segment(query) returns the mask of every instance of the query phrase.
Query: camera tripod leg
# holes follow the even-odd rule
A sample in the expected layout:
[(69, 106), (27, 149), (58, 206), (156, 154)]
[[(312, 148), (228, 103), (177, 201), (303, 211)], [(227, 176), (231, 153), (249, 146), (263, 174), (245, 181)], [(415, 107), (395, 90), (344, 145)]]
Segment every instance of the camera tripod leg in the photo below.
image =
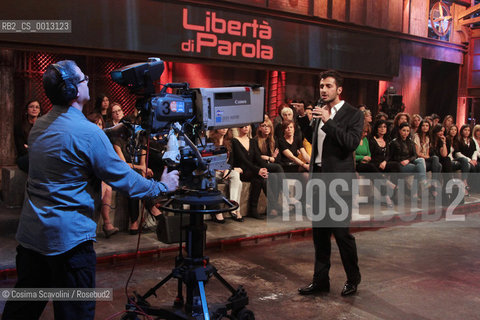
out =
[(147, 291), (141, 298), (143, 300), (145, 300), (152, 295), (154, 295), (156, 298), (156, 291), (173, 277), (173, 273), (170, 273), (170, 274), (156, 285)]
[(217, 271), (218, 270), (214, 270), (213, 275), (233, 294), (235, 294), (237, 290), (232, 287)]
[(183, 283), (181, 279), (178, 279), (177, 292), (177, 296), (174, 301), (174, 307), (179, 308), (183, 307), (184, 303), (183, 293)]
[(201, 302), (203, 311), (204, 319), (205, 320), (210, 320), (208, 306), (207, 304), (205, 292), (204, 285), (203, 281), (198, 281), (200, 297), (201, 297)]
[[(229, 297), (227, 305), (226, 305), (229, 310), (232, 310), (232, 314), (236, 314), (245, 308), (245, 306), (249, 304), (248, 296), (243, 286), (239, 286), (238, 289), (234, 289), (215, 269), (213, 273), (215, 278), (221, 282), (231, 293), (231, 297)], [(246, 319), (251, 319), (247, 317)], [(241, 317), (237, 319), (242, 319)]]

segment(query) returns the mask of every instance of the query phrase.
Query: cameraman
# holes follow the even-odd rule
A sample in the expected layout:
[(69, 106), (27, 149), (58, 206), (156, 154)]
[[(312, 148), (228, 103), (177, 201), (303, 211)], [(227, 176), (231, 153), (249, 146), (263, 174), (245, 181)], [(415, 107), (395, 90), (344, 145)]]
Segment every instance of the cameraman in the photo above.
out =
[[(16, 238), (19, 243), (16, 260), (18, 279), (15, 288), (94, 288), (96, 256), (93, 246), (96, 235), (96, 223), (94, 219), (94, 208), (100, 194), (101, 180), (134, 198), (155, 197), (166, 192), (175, 190), (178, 185), (178, 171), (162, 174), (162, 182), (147, 180), (133, 170), (118, 157), (104, 132), (96, 125), (87, 120), (81, 111), (89, 99), (88, 76), (84, 75), (75, 62), (66, 60), (48, 66), (43, 76), (43, 84), (46, 94), (54, 106), (50, 112), (36, 122), (31, 131), (28, 139), (30, 164), (26, 193)], [(53, 301), (55, 319), (94, 319), (95, 301)], [(7, 301), (2, 319), (36, 319), (40, 317), (47, 301)]]

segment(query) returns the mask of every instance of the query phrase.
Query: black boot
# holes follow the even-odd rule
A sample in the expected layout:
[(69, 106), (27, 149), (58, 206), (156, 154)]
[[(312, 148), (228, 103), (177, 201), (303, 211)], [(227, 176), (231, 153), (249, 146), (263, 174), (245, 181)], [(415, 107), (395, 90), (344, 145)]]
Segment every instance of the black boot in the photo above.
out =
[(256, 177), (251, 179), (248, 206), (249, 210), (248, 211), (248, 216), (258, 219), (265, 219), (265, 216), (258, 213), (258, 202), (262, 188), (262, 184), (265, 183), (263, 178), (261, 177)]
[(266, 218), (266, 216), (264, 215), (260, 215), (256, 209), (255, 209), (251, 211), (249, 211), (248, 216), (253, 218), (261, 220), (265, 220)]

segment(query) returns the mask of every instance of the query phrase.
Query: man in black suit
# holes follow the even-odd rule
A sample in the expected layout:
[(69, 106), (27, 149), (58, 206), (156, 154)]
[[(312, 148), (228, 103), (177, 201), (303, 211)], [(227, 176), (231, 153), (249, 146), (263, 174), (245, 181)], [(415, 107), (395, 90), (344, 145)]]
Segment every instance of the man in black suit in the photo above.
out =
[[(329, 70), (321, 74), (320, 93), (323, 106), (316, 106), (313, 111), (312, 134), (312, 151), (310, 173), (351, 173), (355, 170), (354, 166), (355, 162), (354, 151), (360, 143), (364, 122), (363, 113), (351, 105), (340, 99), (343, 83), (343, 79), (337, 71)], [(340, 253), (342, 262), (347, 276), (347, 280), (341, 292), (342, 296), (350, 295), (356, 292), (361, 279), (358, 264), (357, 250), (354, 237), (350, 234), (348, 226), (351, 218), (351, 193), (342, 199), (347, 203), (348, 213), (346, 224), (339, 226), (328, 223), (313, 223), (313, 238), (315, 250), (315, 263), (313, 280), (311, 284), (306, 287), (298, 289), (300, 294), (305, 295), (321, 292), (329, 292), (330, 287), (329, 278), (331, 247), (331, 234), (335, 237)], [(331, 207), (334, 202), (332, 196), (327, 194), (327, 207)]]

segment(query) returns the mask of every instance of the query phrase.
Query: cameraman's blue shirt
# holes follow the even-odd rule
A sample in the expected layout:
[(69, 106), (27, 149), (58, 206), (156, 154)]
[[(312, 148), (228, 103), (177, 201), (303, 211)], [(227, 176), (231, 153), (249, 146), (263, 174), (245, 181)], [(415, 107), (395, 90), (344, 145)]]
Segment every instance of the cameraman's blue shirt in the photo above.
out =
[(28, 139), (30, 166), (24, 202), (16, 238), (21, 245), (45, 255), (55, 255), (63, 253), (88, 240), (96, 240), (96, 223), (94, 219), (95, 204), (100, 200), (102, 180), (118, 190), (136, 198), (153, 197), (168, 190), (164, 184), (143, 178), (118, 157), (106, 135), (99, 127), (86, 119), (82, 112), (72, 107), (66, 108), (55, 105), (50, 112), (37, 120), (31, 131)]

